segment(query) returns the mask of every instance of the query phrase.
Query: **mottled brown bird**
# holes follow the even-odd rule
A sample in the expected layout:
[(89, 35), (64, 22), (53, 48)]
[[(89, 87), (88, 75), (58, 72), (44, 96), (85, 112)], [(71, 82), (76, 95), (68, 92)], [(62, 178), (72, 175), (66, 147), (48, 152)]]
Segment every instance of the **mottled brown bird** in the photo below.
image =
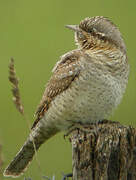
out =
[(53, 73), (47, 85), (40, 104), (36, 113), (37, 117), (34, 123), (30, 134), (27, 140), (21, 149), (4, 172), (4, 176), (9, 176), (16, 177), (22, 174), (33, 157), (35, 153), (33, 142), (35, 143), (36, 150), (38, 150), (41, 145), (51, 137), (62, 130), (67, 130), (79, 123), (83, 124), (87, 124), (107, 118), (117, 106), (120, 102), (125, 91), (128, 80), (129, 68), (126, 52), (126, 47), (119, 30), (109, 19), (98, 15), (97, 17), (87, 18), (81, 21), (79, 25), (67, 25), (66, 27), (75, 31), (75, 40), (78, 48), (63, 55), (57, 63), (52, 72)]

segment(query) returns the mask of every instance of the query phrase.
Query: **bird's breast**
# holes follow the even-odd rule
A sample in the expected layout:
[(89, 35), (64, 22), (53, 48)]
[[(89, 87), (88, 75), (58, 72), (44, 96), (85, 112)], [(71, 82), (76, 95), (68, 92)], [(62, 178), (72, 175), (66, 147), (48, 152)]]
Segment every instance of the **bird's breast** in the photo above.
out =
[(104, 73), (102, 69), (100, 68), (96, 68), (95, 65), (84, 63), (85, 64), (81, 64), (82, 68), (78, 78), (77, 78), (72, 82), (71, 86), (55, 98), (50, 107), (48, 111), (45, 115), (46, 120), (54, 121), (59, 128), (65, 129), (69, 126), (75, 122), (90, 123), (103, 119), (110, 115), (120, 102), (122, 98), (124, 91), (125, 85), (122, 89), (121, 83), (122, 79), (119, 80), (119, 79), (113, 76), (109, 73)]

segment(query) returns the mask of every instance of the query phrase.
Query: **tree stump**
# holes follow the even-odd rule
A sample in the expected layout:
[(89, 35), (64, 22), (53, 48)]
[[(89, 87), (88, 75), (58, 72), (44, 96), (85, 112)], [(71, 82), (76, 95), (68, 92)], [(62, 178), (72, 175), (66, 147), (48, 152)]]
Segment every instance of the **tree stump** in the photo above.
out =
[(124, 126), (117, 122), (115, 122), (104, 120), (104, 121), (94, 124), (85, 127), (85, 126), (75, 129), (71, 134), (70, 138), (72, 145), (72, 156), (73, 176), (73, 180), (136, 180), (136, 129), (130, 126), (128, 127)]

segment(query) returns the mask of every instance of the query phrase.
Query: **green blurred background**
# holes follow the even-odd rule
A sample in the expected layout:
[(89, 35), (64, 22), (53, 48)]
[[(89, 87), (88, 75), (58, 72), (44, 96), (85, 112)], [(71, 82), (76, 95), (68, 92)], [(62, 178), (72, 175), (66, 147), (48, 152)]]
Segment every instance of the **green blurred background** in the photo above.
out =
[[(121, 104), (116, 111), (114, 115), (110, 119), (121, 122), (121, 123), (135, 126), (136, 114), (136, 64), (135, 55), (136, 51), (135, 47), (136, 37), (136, 13), (135, 9), (136, 5), (136, 0), (127, 1), (115, 0), (98, 0), (94, 1), (88, 0), (41, 0), (37, 1), (31, 0), (1, 0), (0, 3), (0, 87), (0, 110), (1, 114), (0, 137), (0, 143), (2, 143), (3, 149), (3, 155), (4, 163), (3, 168), (7, 165), (24, 142), (28, 133), (28, 127), (26, 122), (16, 110), (12, 102), (11, 87), (8, 81), (8, 66), (10, 57), (14, 57), (17, 74), (20, 78), (20, 89), (27, 116), (31, 124), (34, 119), (34, 113), (44, 90), (44, 87), (51, 74), (51, 70), (61, 55), (75, 48), (73, 33), (63, 26), (67, 24), (75, 24), (80, 22), (83, 18), (88, 17), (102, 15), (110, 18), (120, 29), (126, 42), (129, 60), (131, 67), (129, 82), (127, 90), (123, 100)], [(63, 133), (61, 133), (51, 139), (45, 144), (41, 148), (38, 154), (38, 157), (43, 174), (51, 177), (54, 173), (58, 180), (62, 178), (61, 173), (72, 172), (71, 157), (71, 146), (68, 140), (63, 140)], [(34, 159), (31, 165), (25, 174), (25, 177), (30, 177), (34, 180), (41, 180), (41, 173), (38, 167), (37, 163)], [(23, 180), (24, 176), (17, 179)]]

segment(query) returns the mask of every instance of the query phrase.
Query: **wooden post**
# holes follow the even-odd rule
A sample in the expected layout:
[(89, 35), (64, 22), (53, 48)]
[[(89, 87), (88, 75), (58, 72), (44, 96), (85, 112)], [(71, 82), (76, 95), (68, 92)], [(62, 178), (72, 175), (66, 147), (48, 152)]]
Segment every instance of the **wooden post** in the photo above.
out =
[(73, 180), (136, 180), (136, 129), (129, 126), (129, 127), (124, 126), (117, 122), (113, 122), (105, 120), (99, 123), (90, 125), (86, 127), (77, 128), (71, 133), (72, 153), (73, 176)]

